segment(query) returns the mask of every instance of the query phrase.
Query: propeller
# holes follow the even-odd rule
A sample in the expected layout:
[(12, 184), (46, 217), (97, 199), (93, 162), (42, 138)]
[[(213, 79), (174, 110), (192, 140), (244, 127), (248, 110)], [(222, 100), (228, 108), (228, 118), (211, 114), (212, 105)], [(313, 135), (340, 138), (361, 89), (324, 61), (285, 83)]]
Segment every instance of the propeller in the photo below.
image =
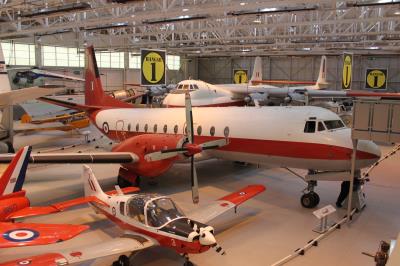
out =
[(189, 92), (185, 92), (185, 101), (186, 123), (186, 141), (182, 143), (182, 147), (178, 148), (161, 150), (161, 151), (146, 154), (144, 158), (149, 162), (168, 159), (172, 158), (180, 154), (190, 157), (191, 169), (191, 181), (192, 197), (193, 203), (197, 204), (199, 202), (198, 183), (197, 174), (194, 161), (194, 155), (201, 152), (205, 150), (218, 148), (228, 144), (228, 139), (221, 139), (207, 142), (200, 144), (195, 144), (194, 139), (193, 118), (191, 101)]

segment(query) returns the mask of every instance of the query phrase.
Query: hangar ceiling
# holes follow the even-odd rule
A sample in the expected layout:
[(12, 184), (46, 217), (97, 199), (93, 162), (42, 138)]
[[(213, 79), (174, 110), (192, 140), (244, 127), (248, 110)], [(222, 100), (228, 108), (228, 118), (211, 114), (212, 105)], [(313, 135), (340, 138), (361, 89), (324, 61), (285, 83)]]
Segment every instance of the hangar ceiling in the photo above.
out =
[(396, 54), (400, 52), (398, 45), (400, 41), (400, 1), (391, 0), (337, 1), (296, 1), (282, 1), (173, 0), (138, 1), (130, 0), (89, 1), (49, 0), (1, 0), (0, 39), (24, 42), (80, 47), (93, 42), (97, 48), (124, 50), (138, 50), (143, 47), (150, 48), (165, 48), (172, 52), (193, 56), (203, 56), (277, 54), (337, 54), (347, 50), (362, 54)]

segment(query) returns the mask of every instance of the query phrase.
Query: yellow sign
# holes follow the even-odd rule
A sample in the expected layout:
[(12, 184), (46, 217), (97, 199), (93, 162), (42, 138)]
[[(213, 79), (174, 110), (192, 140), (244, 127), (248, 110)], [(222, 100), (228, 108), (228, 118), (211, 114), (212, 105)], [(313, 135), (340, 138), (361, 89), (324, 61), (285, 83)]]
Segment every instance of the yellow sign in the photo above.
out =
[(387, 79), (387, 69), (367, 69), (366, 72), (366, 83), (365, 87), (368, 89), (386, 89)]
[(343, 65), (342, 84), (342, 89), (346, 89), (344, 90), (350, 89), (352, 80), (352, 54), (344, 54), (343, 61)]
[(247, 83), (248, 81), (247, 70), (239, 69), (235, 69), (234, 72), (234, 83), (236, 84)]
[(147, 50), (141, 49), (141, 85), (145, 86), (160, 85), (165, 85), (166, 81), (165, 77), (166, 71), (165, 55), (165, 51), (155, 50)]

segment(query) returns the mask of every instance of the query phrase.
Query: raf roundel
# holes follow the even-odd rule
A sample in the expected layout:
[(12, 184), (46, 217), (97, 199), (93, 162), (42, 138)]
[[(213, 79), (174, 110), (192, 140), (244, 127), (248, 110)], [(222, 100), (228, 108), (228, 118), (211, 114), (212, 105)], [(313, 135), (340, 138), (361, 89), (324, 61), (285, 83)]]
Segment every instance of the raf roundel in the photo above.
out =
[(103, 125), (103, 130), (107, 135), (109, 131), (109, 126), (107, 122), (104, 122)]
[(13, 230), (10, 230), (6, 232), (3, 234), (3, 238), (12, 242), (20, 242), (31, 241), (39, 237), (39, 232), (36, 231), (31, 229), (17, 229)]

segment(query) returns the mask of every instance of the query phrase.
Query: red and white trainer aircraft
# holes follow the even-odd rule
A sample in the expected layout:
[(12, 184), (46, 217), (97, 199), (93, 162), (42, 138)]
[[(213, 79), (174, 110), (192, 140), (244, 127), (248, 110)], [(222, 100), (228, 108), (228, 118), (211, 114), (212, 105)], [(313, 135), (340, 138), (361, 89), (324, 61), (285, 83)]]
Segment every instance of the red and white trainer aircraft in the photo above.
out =
[[(120, 142), (112, 151), (134, 153), (138, 158), (136, 162), (122, 164), (119, 175), (119, 183), (122, 187), (127, 179), (134, 183), (138, 176), (151, 177), (160, 175), (168, 170), (174, 162), (182, 159), (179, 153), (191, 156), (211, 146), (216, 149), (207, 150), (207, 154), (213, 157), (235, 161), (239, 161), (274, 167), (298, 168), (317, 171), (328, 171), (334, 173), (338, 180), (343, 180), (343, 174), (339, 171), (350, 171), (350, 160), (352, 151), (351, 130), (344, 125), (339, 116), (328, 110), (319, 107), (305, 106), (250, 107), (200, 108), (187, 109), (183, 108), (132, 108), (131, 104), (119, 101), (105, 94), (102, 87), (93, 47), (89, 47), (86, 51), (87, 61), (85, 91), (85, 105), (76, 104), (45, 97), (40, 98), (41, 100), (74, 109), (86, 111), (94, 125), (110, 138)], [(356, 162), (357, 170), (366, 167), (377, 161), (381, 154), (377, 145), (370, 141), (360, 141), (357, 150)], [(301, 198), (312, 198), (307, 207), (316, 207), (319, 198), (313, 190), (314, 186), (308, 186), (308, 193)], [(197, 191), (197, 185), (192, 177), (192, 187)], [(214, 143), (226, 139), (228, 144)], [(185, 119), (185, 111), (187, 118), (193, 116), (193, 122), (189, 119)], [(190, 138), (185, 135), (187, 127)], [(313, 180), (318, 180), (317, 174)], [(192, 166), (192, 176), (194, 171)]]
[[(226, 253), (216, 242), (214, 228), (206, 224), (213, 219), (245, 202), (265, 190), (263, 185), (250, 185), (237, 192), (227, 195), (204, 208), (198, 209), (186, 216), (172, 200), (168, 197), (156, 194), (125, 194), (117, 185), (116, 193), (112, 195), (104, 193), (92, 171), (88, 166), (84, 166), (82, 177), (84, 185), (85, 198), (91, 198), (93, 202), (89, 203), (95, 211), (104, 215), (124, 230), (124, 236), (97, 245), (47, 254), (0, 264), (0, 266), (23, 265), (44, 265), (51, 266), (66, 265), (83, 262), (102, 257), (141, 250), (157, 245), (171, 248), (179, 254), (183, 254), (186, 260), (184, 265), (192, 265), (187, 254), (201, 253), (213, 248), (222, 255)], [(27, 217), (30, 212), (35, 214), (42, 213), (51, 213), (60, 211), (59, 207), (50, 206), (46, 207), (34, 207), (22, 213)], [(129, 266), (129, 258), (123, 254), (114, 265)], [(139, 190), (133, 187), (129, 190), (133, 192)], [(78, 199), (74, 201), (82, 201)]]
[(25, 196), (25, 192), (22, 188), (25, 178), (28, 163), (31, 151), (31, 147), (25, 147), (18, 151), (14, 158), (3, 174), (0, 179), (0, 248), (6, 248), (23, 246), (42, 245), (60, 242), (72, 238), (88, 228), (88, 226), (82, 225), (58, 224), (44, 224), (22, 223), (13, 223), (15, 214), (22, 211), (26, 211), (30, 209), (30, 200)]

